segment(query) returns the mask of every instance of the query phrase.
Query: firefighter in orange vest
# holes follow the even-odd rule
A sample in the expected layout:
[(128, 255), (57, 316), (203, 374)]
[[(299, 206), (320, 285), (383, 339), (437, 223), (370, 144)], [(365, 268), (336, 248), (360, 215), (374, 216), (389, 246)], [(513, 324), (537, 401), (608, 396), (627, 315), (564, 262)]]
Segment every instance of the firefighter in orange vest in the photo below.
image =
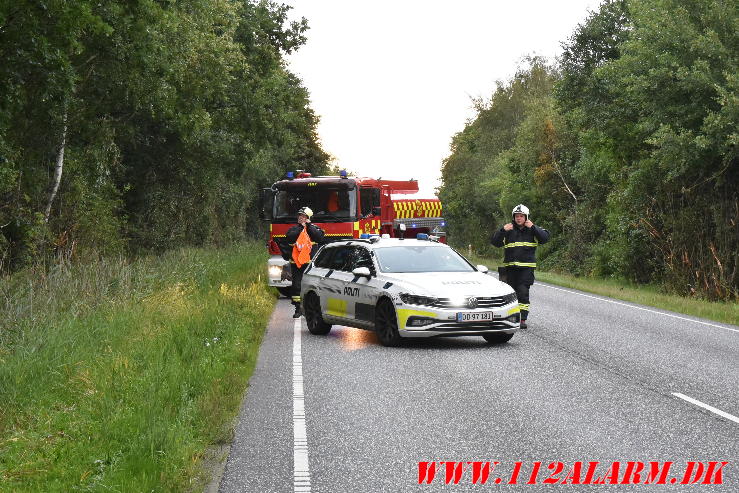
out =
[(322, 243), (324, 238), (324, 231), (311, 223), (310, 219), (314, 212), (308, 207), (303, 207), (298, 212), (298, 224), (290, 228), (286, 234), (286, 239), (292, 248), (292, 254), (290, 260), (292, 276), (292, 281), (291, 292), (292, 302), (295, 307), (293, 318), (297, 318), (301, 316), (301, 301), (300, 294), (302, 278), (304, 272), (308, 266), (317, 248), (312, 248), (317, 244)]

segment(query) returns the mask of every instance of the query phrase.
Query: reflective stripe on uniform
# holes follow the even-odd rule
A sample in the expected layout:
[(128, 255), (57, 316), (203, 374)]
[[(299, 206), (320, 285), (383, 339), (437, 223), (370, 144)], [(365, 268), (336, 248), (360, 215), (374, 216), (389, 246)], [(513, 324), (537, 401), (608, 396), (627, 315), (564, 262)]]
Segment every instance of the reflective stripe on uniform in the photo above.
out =
[(503, 248), (513, 248), (523, 246), (533, 247), (537, 247), (539, 243), (535, 242), (515, 242), (511, 243), (506, 243)]
[(530, 267), (534, 268), (536, 267), (536, 263), (531, 263), (519, 262), (515, 261), (517, 262), (507, 262), (502, 265), (506, 267), (510, 266), (525, 267)]
[(301, 297), (299, 296), (292, 296), (292, 301), (295, 302), (299, 302), (297, 303), (301, 302)]
[(524, 310), (529, 311), (530, 304), (525, 304), (519, 303), (519, 308), (520, 310)]

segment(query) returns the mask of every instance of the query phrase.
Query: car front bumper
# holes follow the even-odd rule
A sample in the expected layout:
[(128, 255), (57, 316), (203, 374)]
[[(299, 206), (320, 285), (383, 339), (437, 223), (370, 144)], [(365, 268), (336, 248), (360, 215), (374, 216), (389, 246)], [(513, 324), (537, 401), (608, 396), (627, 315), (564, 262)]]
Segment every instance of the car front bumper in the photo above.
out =
[[(520, 312), (517, 301), (501, 307), (471, 310), (460, 309), (441, 309), (409, 305), (396, 306), (398, 320), (399, 334), (403, 337), (423, 337), (480, 335), (488, 333), (514, 333), (520, 328)], [(492, 312), (494, 318), (490, 321), (457, 322), (457, 312), (474, 313)]]

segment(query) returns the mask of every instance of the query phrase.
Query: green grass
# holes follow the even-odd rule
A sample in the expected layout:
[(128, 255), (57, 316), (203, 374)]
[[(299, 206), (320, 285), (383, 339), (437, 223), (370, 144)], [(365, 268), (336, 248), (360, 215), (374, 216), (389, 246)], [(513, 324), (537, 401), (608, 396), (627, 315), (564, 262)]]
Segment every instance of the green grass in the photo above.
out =
[[(561, 273), (549, 272), (536, 270), (536, 279), (543, 282), (648, 306), (725, 323), (739, 325), (739, 303), (733, 302), (713, 302), (696, 298), (689, 298), (660, 292), (659, 288), (651, 285), (639, 285), (617, 280), (578, 277)], [(473, 254), (467, 256), (473, 263), (485, 265), (494, 270), (503, 263), (498, 260)]]
[(266, 255), (262, 244), (250, 243), (219, 250), (185, 249), (135, 261), (100, 261), (78, 266), (58, 266), (46, 275), (30, 272), (0, 280), (2, 318), (0, 332), (0, 491), (118, 491), (122, 492), (197, 491), (208, 479), (201, 463), (208, 446), (230, 440), (232, 418), (236, 415), (275, 299), (263, 278)]

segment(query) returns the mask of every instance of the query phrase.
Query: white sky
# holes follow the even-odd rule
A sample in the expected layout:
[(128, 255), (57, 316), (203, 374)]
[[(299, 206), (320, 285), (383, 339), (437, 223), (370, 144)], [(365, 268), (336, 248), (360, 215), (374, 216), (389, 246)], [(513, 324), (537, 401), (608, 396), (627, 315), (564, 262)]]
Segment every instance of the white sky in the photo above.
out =
[(466, 121), (474, 116), (470, 97), (490, 98), (496, 81), (510, 78), (523, 57), (534, 54), (553, 58), (561, 52), (561, 44), (601, 1), (597, 0), (488, 0), (439, 1), (435, 0), (375, 0), (371, 1), (329, 0), (281, 0), (292, 7), (291, 19), (306, 17), (310, 26), (306, 44), (288, 58), (290, 70), (300, 76), (311, 95), (312, 107), (321, 119), (318, 129), (323, 148), (335, 157), (337, 164), (363, 176), (404, 179), (417, 178), (422, 190), (430, 191), (439, 184), (441, 162), (448, 154), (452, 136), (463, 129)]

